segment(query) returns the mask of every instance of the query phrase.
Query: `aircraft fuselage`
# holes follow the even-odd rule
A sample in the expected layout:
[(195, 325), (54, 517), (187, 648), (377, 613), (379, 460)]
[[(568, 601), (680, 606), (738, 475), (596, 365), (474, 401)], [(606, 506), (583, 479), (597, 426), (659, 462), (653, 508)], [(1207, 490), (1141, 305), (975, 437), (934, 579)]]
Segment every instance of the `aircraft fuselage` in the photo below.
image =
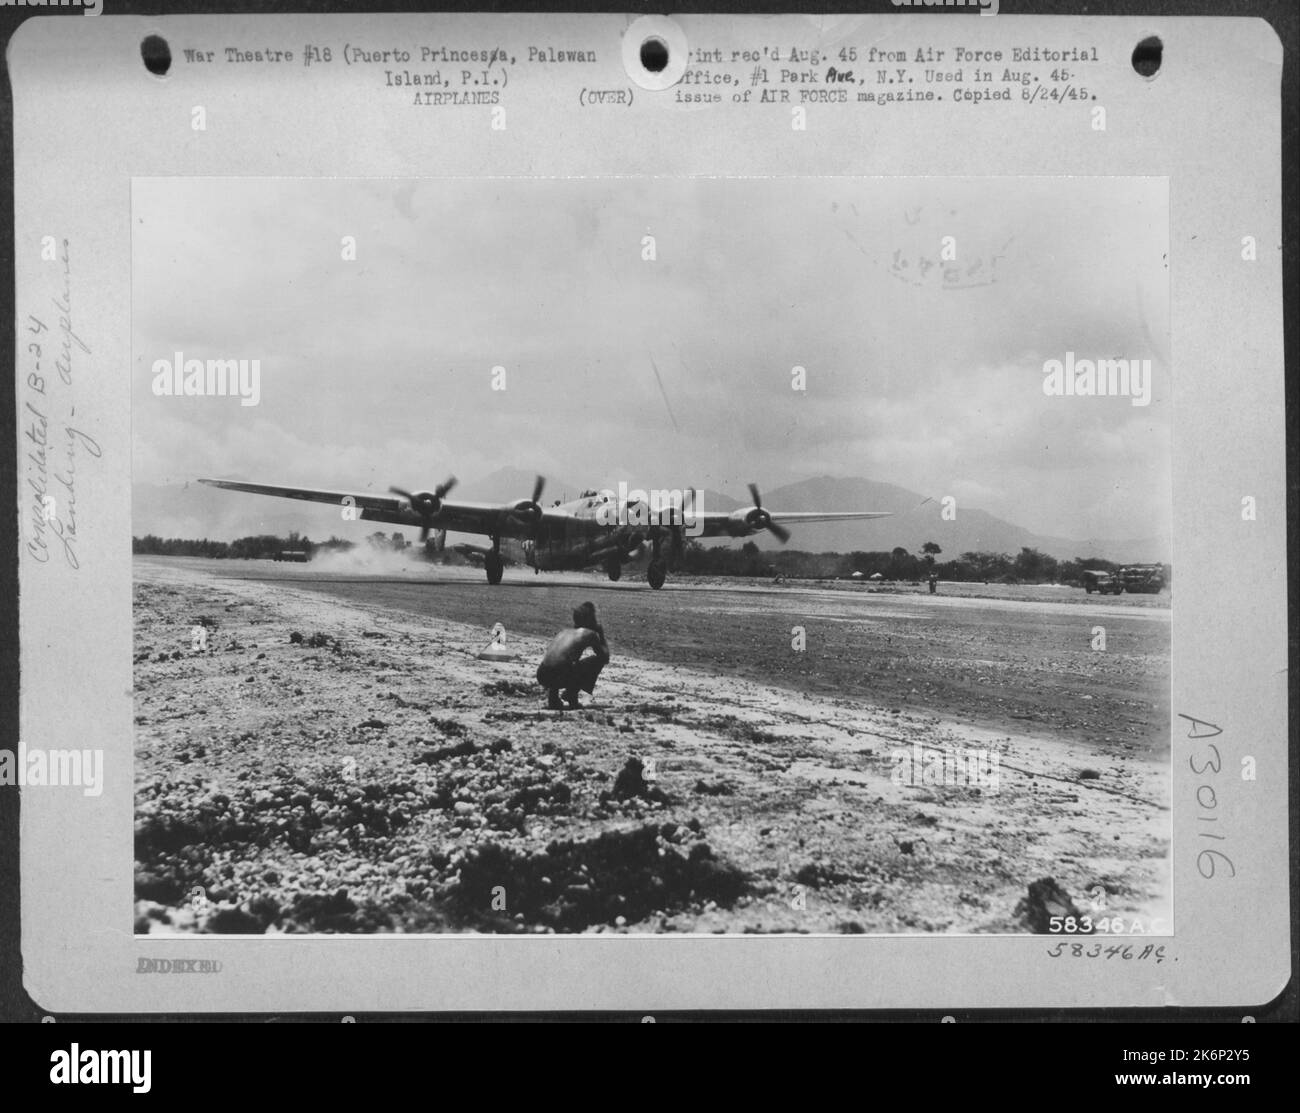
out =
[(538, 524), (535, 537), (523, 542), (525, 562), (539, 571), (578, 570), (594, 567), (610, 568), (621, 565), (639, 554), (661, 529), (627, 525), (607, 525), (597, 519), (604, 499), (599, 495), (585, 494), (581, 498), (556, 506), (568, 514), (564, 522), (543, 521)]

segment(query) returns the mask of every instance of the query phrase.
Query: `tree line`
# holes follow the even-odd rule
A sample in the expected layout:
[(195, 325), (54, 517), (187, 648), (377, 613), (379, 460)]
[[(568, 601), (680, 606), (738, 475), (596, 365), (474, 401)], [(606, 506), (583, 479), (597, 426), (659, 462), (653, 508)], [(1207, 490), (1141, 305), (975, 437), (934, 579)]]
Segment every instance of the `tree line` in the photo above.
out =
[(1064, 561), (1027, 546), (1015, 555), (988, 551), (967, 551), (952, 559), (940, 560), (943, 551), (935, 542), (926, 542), (917, 554), (900, 546), (888, 551), (855, 551), (848, 553), (813, 553), (796, 550), (761, 550), (751, 541), (738, 548), (710, 547), (688, 540), (678, 562), (679, 572), (701, 575), (760, 576), (795, 578), (848, 578), (860, 573), (863, 578), (878, 578), (886, 581), (919, 582), (933, 575), (944, 581), (1014, 584), (1063, 584), (1082, 587), (1084, 571), (1116, 572), (1123, 564), (1100, 557), (1078, 557)]
[[(898, 582), (920, 582), (932, 575), (945, 581), (1015, 584), (1063, 584), (1082, 587), (1084, 571), (1116, 572), (1122, 564), (1099, 557), (1060, 559), (1025, 546), (1018, 554), (970, 550), (953, 559), (941, 560), (942, 550), (935, 542), (926, 542), (916, 554), (900, 546), (888, 551), (855, 551), (848, 553), (815, 553), (789, 549), (762, 550), (750, 540), (738, 548), (725, 545), (707, 546), (687, 538), (674, 567), (677, 573), (691, 575), (814, 579), (862, 577)], [(287, 552), (304, 552), (310, 557), (318, 552), (345, 551), (356, 547), (353, 542), (334, 537), (317, 543), (294, 532), (285, 537), (262, 535), (240, 538), (231, 542), (157, 537), (153, 535), (133, 538), (133, 553), (139, 554), (234, 559), (273, 559)], [(365, 538), (365, 544), (376, 548), (417, 550), (400, 531), (388, 535), (378, 531)], [(1169, 581), (1169, 567), (1165, 565), (1165, 579)]]
[(223, 559), (273, 559), (285, 552), (304, 552), (311, 556), (318, 552), (341, 551), (353, 548), (355, 543), (334, 537), (325, 542), (317, 543), (292, 531), (288, 537), (269, 535), (248, 536), (229, 542), (201, 539), (161, 538), (153, 534), (132, 538), (134, 554), (200, 557)]

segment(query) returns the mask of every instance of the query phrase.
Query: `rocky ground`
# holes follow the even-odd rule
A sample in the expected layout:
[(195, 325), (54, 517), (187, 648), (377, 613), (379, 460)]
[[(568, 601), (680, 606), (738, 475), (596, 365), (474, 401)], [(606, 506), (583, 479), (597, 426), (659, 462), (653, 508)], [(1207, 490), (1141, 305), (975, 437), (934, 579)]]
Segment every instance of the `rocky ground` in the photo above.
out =
[[(545, 639), (512, 633), (513, 662), (479, 661), (487, 629), (275, 583), (222, 579), (185, 562), (137, 562), (135, 611), (137, 932), (1003, 932), (1041, 929), (1043, 909), (1027, 890), (1051, 876), (1054, 907), (1099, 908), (1145, 923), (1167, 913), (1167, 762), (1117, 738), (1096, 745), (961, 724), (916, 708), (871, 706), (858, 699), (801, 694), (746, 678), (617, 654), (586, 709), (575, 713), (548, 713), (532, 676)], [(936, 751), (980, 748), (1001, 757), (998, 788), (895, 784), (896, 754), (916, 745)]]

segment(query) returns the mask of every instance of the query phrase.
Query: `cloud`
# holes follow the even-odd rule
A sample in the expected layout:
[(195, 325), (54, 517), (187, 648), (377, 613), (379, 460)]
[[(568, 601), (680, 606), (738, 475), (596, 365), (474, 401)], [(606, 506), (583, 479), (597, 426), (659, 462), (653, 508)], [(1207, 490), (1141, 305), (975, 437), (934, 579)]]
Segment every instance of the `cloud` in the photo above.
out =
[[(931, 493), (965, 489), (989, 511), (1048, 534), (1142, 534), (1169, 517), (1168, 219), (1165, 183), (1154, 179), (803, 179), (329, 180), (145, 179), (135, 182), (134, 409), (136, 480), (157, 484), (210, 473), (317, 486), (430, 485), (451, 472), (467, 477), (510, 465), (578, 478), (623, 472), (656, 486), (707, 486), (739, 492), (751, 478), (768, 489), (805, 474), (861, 475)], [(1043, 361), (1066, 353), (1154, 359), (1156, 398), (1140, 413), (1121, 399), (1049, 399), (1041, 391)], [(157, 398), (149, 390), (153, 359), (258, 358), (263, 401), (253, 409), (231, 399)], [(805, 368), (807, 389), (791, 390), (793, 367)], [(506, 390), (493, 390), (493, 368), (505, 369)], [(344, 237), (354, 238), (355, 260), (343, 258)]]

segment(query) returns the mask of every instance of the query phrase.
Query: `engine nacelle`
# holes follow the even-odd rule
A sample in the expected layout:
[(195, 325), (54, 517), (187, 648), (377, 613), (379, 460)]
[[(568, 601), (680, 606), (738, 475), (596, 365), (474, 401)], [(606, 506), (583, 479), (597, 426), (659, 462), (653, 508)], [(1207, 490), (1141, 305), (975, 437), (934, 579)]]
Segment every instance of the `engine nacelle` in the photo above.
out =
[(530, 500), (521, 500), (512, 506), (512, 514), (518, 520), (526, 522), (539, 522), (543, 512), (539, 504)]
[(740, 537), (767, 528), (770, 521), (769, 514), (760, 508), (755, 507), (745, 510), (736, 510), (729, 515), (728, 524), (728, 533), (734, 537)]
[(436, 493), (427, 491), (418, 491), (411, 494), (408, 499), (414, 511), (422, 517), (427, 517), (436, 514), (441, 507), (442, 500)]

